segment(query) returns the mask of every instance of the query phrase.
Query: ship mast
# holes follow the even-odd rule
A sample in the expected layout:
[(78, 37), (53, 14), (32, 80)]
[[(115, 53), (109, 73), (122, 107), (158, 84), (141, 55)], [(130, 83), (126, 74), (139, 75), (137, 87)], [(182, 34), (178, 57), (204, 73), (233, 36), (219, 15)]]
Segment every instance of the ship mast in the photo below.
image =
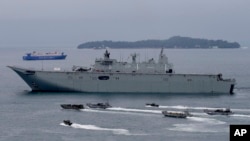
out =
[(110, 55), (110, 53), (106, 50), (104, 54), (104, 59), (109, 59)]

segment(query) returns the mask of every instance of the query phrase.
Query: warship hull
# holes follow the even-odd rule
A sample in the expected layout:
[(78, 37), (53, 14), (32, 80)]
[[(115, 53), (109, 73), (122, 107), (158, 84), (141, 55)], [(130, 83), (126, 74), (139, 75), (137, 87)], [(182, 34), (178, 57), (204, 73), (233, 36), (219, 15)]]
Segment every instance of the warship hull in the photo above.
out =
[(19, 67), (13, 66), (7, 66), (16, 72), (29, 86), (33, 91), (39, 91), (74, 92), (90, 92), (125, 93), (225, 93), (232, 94), (234, 89), (235, 81), (234, 79), (221, 79), (219, 75), (209, 74), (182, 74), (168, 73), (164, 74), (146, 73), (131, 73), (109, 72), (92, 72), (70, 71), (50, 71), (27, 69)]

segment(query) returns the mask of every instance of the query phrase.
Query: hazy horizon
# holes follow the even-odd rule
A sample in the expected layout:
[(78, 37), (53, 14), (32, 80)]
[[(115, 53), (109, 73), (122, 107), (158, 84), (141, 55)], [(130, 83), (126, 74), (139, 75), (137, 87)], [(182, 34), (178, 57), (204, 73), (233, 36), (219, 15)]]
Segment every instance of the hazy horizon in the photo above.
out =
[(79, 44), (90, 41), (100, 41), (104, 40), (123, 41), (132, 41), (152, 39), (167, 39), (173, 36), (180, 36), (196, 38), (202, 38), (215, 40), (219, 39), (226, 40), (230, 42), (237, 42), (244, 46), (250, 46), (250, 31), (249, 27), (250, 23), (250, 19), (248, 13), (248, 9), (250, 1), (244, 0), (233, 1), (229, 0), (212, 0), (208, 1), (194, 0), (182, 1), (184, 0), (128, 0), (124, 1), (120, 0), (107, 0), (103, 1), (93, 0), (55, 0), (51, 1), (47, 0), (40, 1), (28, 0), (0, 0), (0, 47), (25, 46), (35, 46), (39, 47), (46, 46), (60, 46), (77, 47)]

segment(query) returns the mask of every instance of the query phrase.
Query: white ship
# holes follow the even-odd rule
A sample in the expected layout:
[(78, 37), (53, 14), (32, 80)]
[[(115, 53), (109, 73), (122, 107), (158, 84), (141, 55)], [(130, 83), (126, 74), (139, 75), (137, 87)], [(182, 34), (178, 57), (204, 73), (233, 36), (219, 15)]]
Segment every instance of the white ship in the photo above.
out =
[(45, 70), (29, 69), (13, 66), (8, 66), (18, 74), (30, 87), (34, 91), (57, 91), (96, 92), (129, 93), (201, 93), (228, 93), (232, 94), (235, 84), (236, 84), (235, 79), (223, 79), (221, 74), (178, 74), (173, 71), (173, 65), (169, 63), (167, 58), (162, 49), (159, 56), (158, 63), (153, 59), (140, 63), (136, 61), (137, 54), (132, 54), (132, 63), (123, 62), (119, 62), (115, 59), (110, 59), (110, 53), (106, 50), (104, 54), (104, 58), (96, 59), (92, 68), (74, 66), (72, 70), (68, 71), (51, 71)]

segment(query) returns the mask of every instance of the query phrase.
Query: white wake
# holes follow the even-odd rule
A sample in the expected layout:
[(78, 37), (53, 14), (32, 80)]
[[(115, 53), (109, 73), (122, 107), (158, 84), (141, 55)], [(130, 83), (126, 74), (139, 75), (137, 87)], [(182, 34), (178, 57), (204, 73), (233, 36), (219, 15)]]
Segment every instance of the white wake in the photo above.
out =
[[(130, 135), (131, 135), (128, 130), (124, 129), (107, 128), (104, 128), (93, 125), (86, 125), (74, 123), (70, 126), (68, 127), (70, 127), (78, 129), (92, 130), (99, 131), (110, 131), (114, 133), (115, 134)], [(64, 124), (65, 123), (60, 123), (60, 125), (65, 126), (69, 126)]]

